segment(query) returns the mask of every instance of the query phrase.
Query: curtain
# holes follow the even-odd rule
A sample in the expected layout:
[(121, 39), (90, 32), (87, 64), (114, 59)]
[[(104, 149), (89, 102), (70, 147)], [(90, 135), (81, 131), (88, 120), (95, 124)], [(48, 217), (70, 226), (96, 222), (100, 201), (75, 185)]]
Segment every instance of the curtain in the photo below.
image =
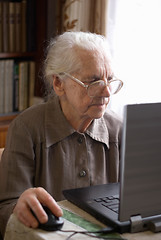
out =
[(106, 35), (106, 29), (107, 29), (106, 25), (107, 21), (107, 14), (108, 0), (65, 0), (62, 6), (62, 32), (67, 31), (87, 31), (94, 32), (100, 34)]

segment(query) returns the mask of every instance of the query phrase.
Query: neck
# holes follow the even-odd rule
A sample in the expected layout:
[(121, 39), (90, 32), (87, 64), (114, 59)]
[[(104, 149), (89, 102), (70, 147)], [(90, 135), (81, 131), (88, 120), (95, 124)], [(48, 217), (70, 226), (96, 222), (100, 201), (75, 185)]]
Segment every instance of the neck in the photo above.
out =
[(61, 107), (64, 114), (66, 118), (72, 127), (77, 131), (81, 133), (85, 132), (86, 130), (90, 125), (93, 120), (93, 119), (88, 116), (76, 116), (78, 115), (74, 114), (74, 111), (69, 111), (69, 110), (61, 101)]
[(79, 122), (79, 123), (76, 128), (74, 127), (77, 131), (81, 133), (85, 132), (90, 125), (92, 121), (93, 120), (87, 120), (85, 121)]
[(68, 121), (75, 130), (81, 133), (85, 132), (87, 128), (88, 128), (93, 120), (94, 119), (86, 118), (76, 118), (75, 116), (66, 114), (65, 113), (64, 111), (65, 117), (66, 117)]

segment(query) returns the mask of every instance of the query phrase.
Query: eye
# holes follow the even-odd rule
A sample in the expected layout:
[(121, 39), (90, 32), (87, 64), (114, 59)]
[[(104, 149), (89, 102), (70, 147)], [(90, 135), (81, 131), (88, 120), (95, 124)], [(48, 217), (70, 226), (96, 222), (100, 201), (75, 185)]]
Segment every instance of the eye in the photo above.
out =
[(102, 78), (95, 76), (97, 77), (93, 77), (87, 80), (85, 81), (87, 82), (83, 82), (88, 84), (89, 84), (89, 85), (95, 82), (100, 80)]
[(103, 78), (99, 77), (94, 77), (91, 82), (99, 81), (99, 80)]
[(113, 79), (113, 76), (109, 76), (107, 80), (109, 81)]

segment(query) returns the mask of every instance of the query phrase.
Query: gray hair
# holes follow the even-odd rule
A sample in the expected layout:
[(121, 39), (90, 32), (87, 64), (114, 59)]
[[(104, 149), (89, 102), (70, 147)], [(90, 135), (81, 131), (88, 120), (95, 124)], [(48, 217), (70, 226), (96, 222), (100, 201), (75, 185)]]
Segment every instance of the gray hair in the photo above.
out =
[(80, 50), (97, 51), (107, 55), (109, 59), (109, 67), (110, 65), (110, 53), (108, 44), (107, 40), (104, 36), (93, 33), (87, 32), (66, 32), (53, 39), (52, 38), (47, 48), (47, 53), (46, 58), (44, 62), (44, 77), (46, 89), (46, 95), (48, 95), (48, 97), (53, 95), (54, 91), (52, 86), (53, 82), (53, 77), (54, 75), (58, 76), (63, 72), (71, 73), (76, 72), (80, 70), (82, 66), (82, 63), (76, 50)]

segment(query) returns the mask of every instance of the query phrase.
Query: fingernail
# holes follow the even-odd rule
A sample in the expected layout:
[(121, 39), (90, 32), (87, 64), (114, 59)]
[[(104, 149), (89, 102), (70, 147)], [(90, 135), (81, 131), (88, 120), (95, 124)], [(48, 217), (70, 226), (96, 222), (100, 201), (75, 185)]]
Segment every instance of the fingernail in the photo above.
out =
[(63, 214), (62, 210), (60, 208), (57, 212), (57, 216), (62, 216)]

